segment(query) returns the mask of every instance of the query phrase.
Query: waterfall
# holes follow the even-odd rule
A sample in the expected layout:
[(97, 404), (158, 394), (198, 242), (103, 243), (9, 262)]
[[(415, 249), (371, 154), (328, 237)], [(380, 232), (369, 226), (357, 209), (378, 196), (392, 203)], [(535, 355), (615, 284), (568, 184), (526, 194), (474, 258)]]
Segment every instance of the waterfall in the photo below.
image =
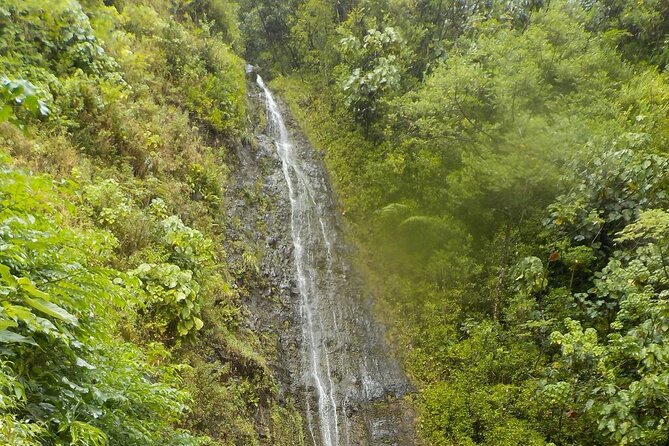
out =
[(293, 245), (301, 324), (301, 380), (304, 391), (304, 414), (310, 442), (318, 446), (402, 444), (390, 409), (374, 415), (367, 407), (373, 402), (384, 402), (389, 395), (398, 396), (405, 391), (406, 383), (396, 362), (389, 358), (380, 328), (373, 323), (360, 302), (359, 289), (348, 276), (349, 268), (342, 250), (343, 243), (336, 224), (335, 207), (329, 194), (322, 168), (304, 153), (306, 149), (292, 140), (279, 106), (262, 78), (258, 75), (257, 84), (263, 91), (268, 120), (268, 135), (274, 143), (287, 188), (291, 214), (290, 228)]

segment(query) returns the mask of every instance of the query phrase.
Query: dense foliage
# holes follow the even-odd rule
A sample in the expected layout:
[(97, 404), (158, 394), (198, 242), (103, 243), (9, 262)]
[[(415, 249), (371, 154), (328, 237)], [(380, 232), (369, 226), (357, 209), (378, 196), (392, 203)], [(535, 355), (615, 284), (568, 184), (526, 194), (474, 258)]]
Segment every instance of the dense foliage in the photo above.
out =
[(179, 420), (188, 396), (174, 387), (180, 385), (176, 367), (164, 362), (167, 352), (158, 344), (147, 345), (146, 352), (114, 335), (121, 311), (137, 306), (139, 296), (128, 277), (103, 265), (112, 254), (115, 240), (108, 232), (91, 230), (79, 231), (67, 228), (62, 210), (74, 211), (65, 201), (74, 198), (68, 184), (58, 185), (47, 177), (34, 177), (8, 167), (4, 159), (1, 176), (2, 217), (1, 230), (3, 240), (0, 270), (2, 281), (2, 308), (0, 312), (0, 341), (2, 345), (2, 421), (0, 437), (4, 444), (156, 444), (196, 444), (194, 439), (173, 429), (169, 424)]
[(290, 399), (282, 400), (267, 362), (268, 346), (244, 323), (243, 284), (259, 279), (253, 248), (233, 259), (224, 252), (226, 151), (249, 138), (243, 58), (258, 66), (284, 98), (307, 135), (323, 153), (359, 251), (358, 259), (418, 393), (410, 398), (417, 415), (420, 440), (432, 445), (665, 445), (669, 436), (669, 196), (668, 115), (669, 7), (660, 0), (419, 0), (109, 0), (1, 0), (0, 11), (0, 443), (16, 445), (72, 445), (300, 444), (301, 420)]
[(247, 136), (246, 85), (236, 4), (226, 1), (126, 1), (4, 0), (0, 2), (0, 262), (0, 443), (11, 445), (99, 445), (291, 444), (300, 437), (301, 421), (290, 401), (278, 402), (277, 385), (266, 363), (269, 349), (244, 325), (247, 311), (240, 297), (245, 289), (231, 285), (256, 271), (227, 258), (224, 249), (224, 193), (228, 169), (223, 159)]
[[(420, 392), (414, 398), (422, 440), (431, 445), (625, 444), (662, 445), (669, 439), (667, 354), (668, 224), (667, 101), (669, 91), (665, 70), (668, 32), (666, 2), (642, 1), (433, 1), (371, 0), (356, 2), (311, 0), (281, 12), (284, 28), (273, 28), (298, 59), (273, 58), (274, 87), (281, 92), (312, 142), (322, 149), (360, 249), (359, 262), (381, 300), (379, 304)], [(267, 54), (252, 46), (246, 48), (248, 57), (264, 60)], [(255, 13), (262, 17), (266, 10), (256, 6)]]

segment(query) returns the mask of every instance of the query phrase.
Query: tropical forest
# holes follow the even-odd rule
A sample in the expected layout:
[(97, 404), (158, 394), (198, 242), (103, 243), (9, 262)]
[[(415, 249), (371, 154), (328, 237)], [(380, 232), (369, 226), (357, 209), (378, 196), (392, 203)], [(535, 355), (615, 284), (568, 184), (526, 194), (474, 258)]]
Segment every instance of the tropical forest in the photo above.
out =
[(669, 3), (665, 0), (0, 0), (0, 446), (669, 446)]

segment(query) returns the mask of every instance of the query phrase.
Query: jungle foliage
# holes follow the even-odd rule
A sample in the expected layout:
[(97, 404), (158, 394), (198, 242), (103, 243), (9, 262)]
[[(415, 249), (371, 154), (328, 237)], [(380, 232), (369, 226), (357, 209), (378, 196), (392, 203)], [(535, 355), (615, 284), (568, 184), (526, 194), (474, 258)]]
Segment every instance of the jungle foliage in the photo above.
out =
[(267, 366), (266, 349), (257, 334), (245, 328), (246, 310), (236, 281), (256, 273), (224, 253), (224, 193), (228, 170), (225, 160), (235, 145), (247, 138), (246, 85), (236, 4), (228, 1), (126, 1), (0, 0), (0, 347), (0, 443), (10, 445), (175, 445), (292, 444), (300, 436), (301, 420), (290, 401), (278, 402), (277, 384)]
[(258, 67), (285, 99), (311, 141), (322, 150), (359, 252), (358, 259), (418, 392), (412, 398), (422, 442), (435, 445), (665, 445), (669, 436), (669, 195), (668, 114), (669, 8), (660, 0), (290, 0), (0, 0), (0, 443), (16, 445), (295, 445), (302, 423), (290, 399), (281, 399), (267, 362), (270, 353), (259, 335), (245, 327), (244, 285), (258, 275), (253, 259), (233, 258), (224, 251), (226, 152), (248, 138), (244, 58)]
[[(669, 437), (668, 310), (669, 158), (667, 154), (667, 60), (669, 32), (665, 1), (449, 1), (362, 0), (358, 2), (310, 0), (280, 12), (286, 27), (273, 29), (297, 59), (275, 58), (268, 70), (276, 77), (271, 85), (282, 94), (313, 143), (322, 150), (359, 249), (359, 264), (366, 272), (409, 371), (420, 391), (414, 398), (422, 440), (433, 445), (620, 445), (664, 445)], [(250, 45), (246, 57), (264, 59), (265, 53)]]

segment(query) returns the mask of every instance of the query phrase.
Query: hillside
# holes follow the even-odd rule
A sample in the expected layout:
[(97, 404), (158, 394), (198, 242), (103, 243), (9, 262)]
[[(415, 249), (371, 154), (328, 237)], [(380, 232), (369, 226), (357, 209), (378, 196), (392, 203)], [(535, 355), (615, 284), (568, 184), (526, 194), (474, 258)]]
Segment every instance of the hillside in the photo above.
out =
[(286, 0), (0, 0), (0, 443), (11, 445), (496, 445), (665, 445), (669, 436), (669, 154), (669, 5), (657, 0)]
[(117, 3), (32, 0), (0, 2), (0, 70), (2, 77), (2, 246), (0, 262), (2, 266), (0, 444), (41, 445), (293, 444), (302, 433), (301, 419), (290, 400), (278, 401), (278, 385), (267, 365), (271, 350), (259, 334), (247, 328), (248, 310), (244, 302), (256, 270), (253, 247), (227, 242), (225, 193), (230, 175), (229, 159), (250, 139), (244, 62), (235, 49), (240, 37), (234, 13), (227, 4), (157, 1)]

